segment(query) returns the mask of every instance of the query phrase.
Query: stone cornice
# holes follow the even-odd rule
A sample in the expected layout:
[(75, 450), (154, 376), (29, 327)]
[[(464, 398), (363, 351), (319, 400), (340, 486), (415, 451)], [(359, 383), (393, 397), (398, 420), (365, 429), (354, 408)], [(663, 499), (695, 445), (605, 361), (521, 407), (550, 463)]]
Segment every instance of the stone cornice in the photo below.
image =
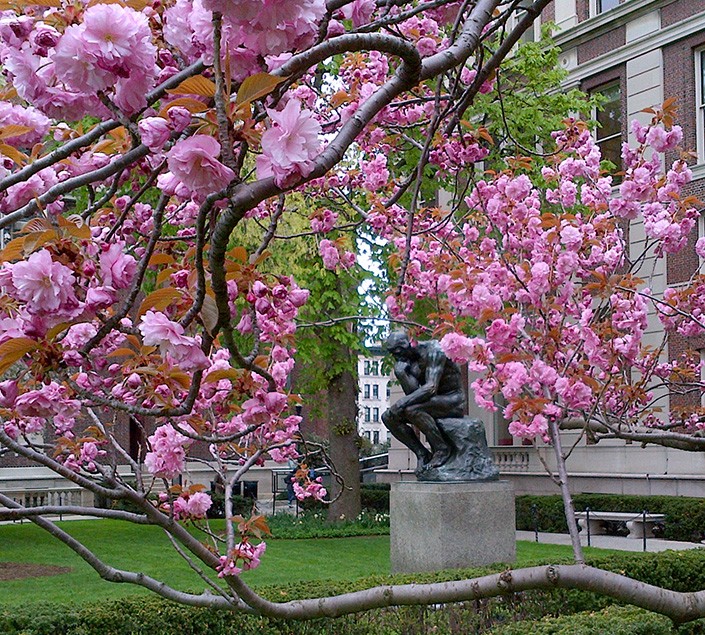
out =
[(615, 29), (645, 14), (674, 2), (676, 0), (628, 0), (617, 7), (582, 22), (573, 27), (555, 33), (553, 38), (557, 45), (564, 50), (589, 41), (602, 34)]
[[(678, 40), (698, 32), (705, 31), (705, 12), (669, 26), (653, 33), (648, 34), (580, 65), (570, 71), (563, 85), (572, 85), (582, 80), (624, 63), (636, 57), (661, 48)], [(648, 2), (637, 0), (631, 0), (638, 4), (644, 5), (648, 4), (653, 5), (664, 4), (657, 1)], [(563, 50), (567, 50), (564, 43)]]

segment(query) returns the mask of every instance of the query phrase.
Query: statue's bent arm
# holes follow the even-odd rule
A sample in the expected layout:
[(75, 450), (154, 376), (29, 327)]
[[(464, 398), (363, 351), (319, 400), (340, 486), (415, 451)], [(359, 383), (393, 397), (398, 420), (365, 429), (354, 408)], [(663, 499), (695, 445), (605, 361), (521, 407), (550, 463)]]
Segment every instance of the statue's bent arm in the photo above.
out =
[(446, 358), (440, 347), (429, 347), (427, 354), (426, 361), (425, 382), (403, 398), (399, 400), (398, 404), (405, 408), (414, 405), (427, 402), (438, 393), (440, 383), (443, 373)]
[(404, 391), (405, 395), (408, 395), (419, 389), (420, 385), (418, 379), (410, 372), (410, 363), (403, 361), (405, 362), (397, 362), (394, 367), (395, 376)]

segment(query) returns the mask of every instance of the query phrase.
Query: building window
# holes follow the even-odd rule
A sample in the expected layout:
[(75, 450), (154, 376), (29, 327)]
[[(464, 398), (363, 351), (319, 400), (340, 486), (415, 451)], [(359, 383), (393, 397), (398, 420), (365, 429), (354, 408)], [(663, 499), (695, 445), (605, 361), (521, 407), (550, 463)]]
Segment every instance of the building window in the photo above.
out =
[[(519, 46), (525, 43), (537, 41), (540, 36), (540, 20), (536, 19), (532, 24), (521, 36), (518, 42)], [(533, 4), (533, 0), (520, 0), (516, 9), (510, 20), (510, 28), (515, 28), (520, 20), (524, 17), (525, 9), (529, 7)]]
[(370, 375), (370, 361), (368, 360), (367, 359), (364, 363), (364, 369), (363, 373), (365, 376)]
[(701, 367), (700, 374), (701, 391), (700, 398), (700, 406), (705, 410), (705, 388), (702, 387), (705, 385), (705, 349), (701, 349), (700, 352)]
[(386, 395), (387, 399), (391, 398), (391, 384), (388, 383), (386, 387)]
[(376, 377), (379, 373), (379, 363), (378, 361), (374, 361), (370, 363), (370, 374)]
[(365, 399), (369, 399), (370, 397), (370, 384), (365, 384), (364, 387), (364, 397)]
[(598, 15), (605, 12), (615, 8), (621, 3), (620, 0), (591, 0), (591, 15)]
[(379, 420), (379, 408), (373, 408), (372, 413), (372, 419), (374, 422), (378, 422)]
[(603, 96), (604, 102), (601, 110), (597, 110), (594, 115), (598, 125), (596, 132), (596, 141), (601, 151), (602, 161), (609, 161), (615, 165), (619, 172), (622, 168), (621, 150), (622, 144), (622, 108), (620, 84), (617, 82), (593, 91)]
[(379, 431), (374, 431), (373, 434), (373, 444), (375, 445), (379, 444)]
[(705, 49), (701, 49), (695, 52), (696, 88), (696, 103), (697, 113), (696, 126), (697, 142), (696, 147), (698, 158), (698, 163), (705, 163)]
[[(702, 238), (705, 237), (705, 211), (701, 210), (697, 225), (698, 231), (698, 238)], [(698, 273), (705, 274), (705, 258), (701, 257), (698, 257), (699, 263), (698, 269)]]
[(368, 441), (371, 439), (371, 432), (369, 431), (364, 431), (364, 433), (363, 433), (365, 437)]
[(370, 422), (371, 418), (371, 414), (370, 409), (369, 407), (365, 407), (364, 410), (364, 421), (368, 423)]
[(377, 384), (373, 384), (375, 385), (372, 385), (372, 398), (375, 399), (379, 399), (379, 387)]

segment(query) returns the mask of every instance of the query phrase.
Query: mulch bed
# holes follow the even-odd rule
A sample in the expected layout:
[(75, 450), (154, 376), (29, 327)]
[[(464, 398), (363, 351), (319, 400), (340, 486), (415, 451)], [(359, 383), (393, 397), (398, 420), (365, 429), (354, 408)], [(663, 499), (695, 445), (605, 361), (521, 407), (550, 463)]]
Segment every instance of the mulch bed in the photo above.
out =
[(0, 562), (0, 581), (6, 581), (30, 578), (51, 576), (69, 573), (73, 570), (68, 567), (30, 563)]

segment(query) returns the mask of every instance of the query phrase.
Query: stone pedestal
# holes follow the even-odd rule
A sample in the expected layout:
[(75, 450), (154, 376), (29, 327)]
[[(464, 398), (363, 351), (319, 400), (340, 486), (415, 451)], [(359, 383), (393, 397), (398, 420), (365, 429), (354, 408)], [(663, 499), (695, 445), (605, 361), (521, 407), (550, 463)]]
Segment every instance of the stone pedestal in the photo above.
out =
[(417, 572), (469, 567), (499, 562), (514, 562), (516, 553), (515, 507), (513, 488), (507, 481), (479, 482), (419, 482), (408, 481), (392, 483), (390, 503), (391, 563), (392, 572)]

